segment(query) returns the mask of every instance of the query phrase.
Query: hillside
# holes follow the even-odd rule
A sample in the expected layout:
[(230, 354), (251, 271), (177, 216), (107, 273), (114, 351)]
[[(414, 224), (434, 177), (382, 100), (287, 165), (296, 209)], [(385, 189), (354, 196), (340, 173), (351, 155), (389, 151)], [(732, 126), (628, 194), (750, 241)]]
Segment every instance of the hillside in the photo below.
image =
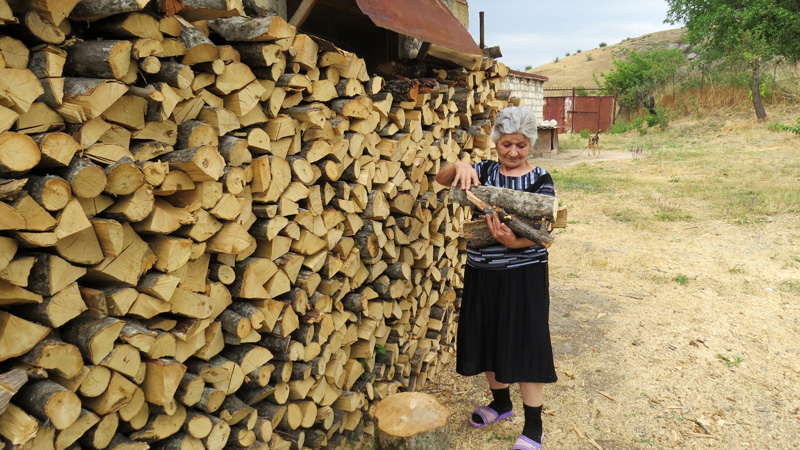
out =
[(679, 47), (688, 48), (682, 41), (684, 29), (679, 28), (670, 30), (652, 33), (635, 38), (627, 39), (623, 42), (581, 52), (567, 57), (560, 56), (558, 60), (532, 69), (527, 72), (549, 77), (546, 87), (573, 87), (577, 86), (594, 87), (596, 84), (593, 78), (593, 74), (599, 75), (610, 70), (613, 66), (613, 57), (619, 56), (624, 49), (639, 51), (661, 48), (675, 48)]

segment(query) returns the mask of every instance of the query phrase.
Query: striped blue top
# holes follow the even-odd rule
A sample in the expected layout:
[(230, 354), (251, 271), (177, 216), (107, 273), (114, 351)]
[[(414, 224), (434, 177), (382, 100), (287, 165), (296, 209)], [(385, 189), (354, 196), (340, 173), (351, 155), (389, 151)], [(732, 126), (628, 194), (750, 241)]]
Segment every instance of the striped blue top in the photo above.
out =
[[(475, 250), (472, 246), (467, 246), (467, 264), (476, 268), (492, 270), (511, 268), (532, 264), (547, 262), (548, 256), (547, 249), (540, 245), (519, 249), (510, 249), (501, 244), (498, 244)], [(519, 191), (538, 193), (546, 195), (555, 196), (555, 190), (551, 175), (545, 170), (539, 167), (522, 176), (507, 176), (500, 173), (500, 163), (496, 161), (483, 161), (473, 165), (477, 172), (482, 185), (512, 189)]]

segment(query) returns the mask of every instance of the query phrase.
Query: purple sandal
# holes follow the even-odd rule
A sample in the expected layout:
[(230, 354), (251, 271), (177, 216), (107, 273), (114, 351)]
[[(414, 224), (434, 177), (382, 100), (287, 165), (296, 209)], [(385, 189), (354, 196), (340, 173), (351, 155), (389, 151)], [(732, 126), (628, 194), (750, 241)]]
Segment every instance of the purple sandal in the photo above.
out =
[[(512, 447), (512, 450), (541, 450), (542, 444), (535, 441), (521, 434), (516, 441), (514, 447)], [(542, 443), (544, 439), (544, 433), (541, 436)]]
[(480, 406), (473, 412), (483, 419), (483, 423), (479, 423), (470, 418), (470, 424), (476, 428), (482, 428), (512, 417), (514, 413), (512, 409), (504, 413), (500, 414), (493, 409), (487, 406)]

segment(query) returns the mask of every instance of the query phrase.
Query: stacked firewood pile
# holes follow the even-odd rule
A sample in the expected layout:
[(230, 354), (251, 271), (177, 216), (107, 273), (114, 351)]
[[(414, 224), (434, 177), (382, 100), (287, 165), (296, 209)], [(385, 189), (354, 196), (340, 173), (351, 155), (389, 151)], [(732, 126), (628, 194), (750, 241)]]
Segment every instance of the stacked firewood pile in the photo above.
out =
[(278, 16), (244, 17), (233, 1), (185, 0), (176, 15), (169, 7), (180, 2), (136, 0), (0, 0), (0, 333), (0, 447), (34, 449), (257, 449), (336, 448), (350, 436), (362, 432), (373, 403), (398, 390), (417, 390), (451, 356), (455, 331), (454, 313), (464, 258), (459, 252), (459, 228), (468, 211), (449, 207), (448, 190), (432, 181), (441, 164), (461, 158), (485, 158), (490, 145), (487, 136), (493, 114), (508, 103), (495, 94), (507, 68), (486, 59), (481, 70), (429, 70), (430, 79), (369, 76), (363, 60), (320, 39), (299, 33)]

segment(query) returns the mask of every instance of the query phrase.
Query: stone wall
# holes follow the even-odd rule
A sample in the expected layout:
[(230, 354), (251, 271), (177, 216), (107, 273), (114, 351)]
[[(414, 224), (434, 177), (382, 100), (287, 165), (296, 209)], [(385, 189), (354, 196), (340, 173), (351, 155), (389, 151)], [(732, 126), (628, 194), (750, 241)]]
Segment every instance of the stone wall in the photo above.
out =
[(463, 26), (467, 29), (469, 28), (469, 10), (467, 0), (442, 0), (444, 4), (448, 7)]
[(509, 73), (502, 85), (502, 89), (512, 91), (512, 96), (520, 99), (520, 106), (527, 107), (534, 111), (540, 123), (543, 119), (544, 100), (543, 91), (544, 81), (540, 79)]

